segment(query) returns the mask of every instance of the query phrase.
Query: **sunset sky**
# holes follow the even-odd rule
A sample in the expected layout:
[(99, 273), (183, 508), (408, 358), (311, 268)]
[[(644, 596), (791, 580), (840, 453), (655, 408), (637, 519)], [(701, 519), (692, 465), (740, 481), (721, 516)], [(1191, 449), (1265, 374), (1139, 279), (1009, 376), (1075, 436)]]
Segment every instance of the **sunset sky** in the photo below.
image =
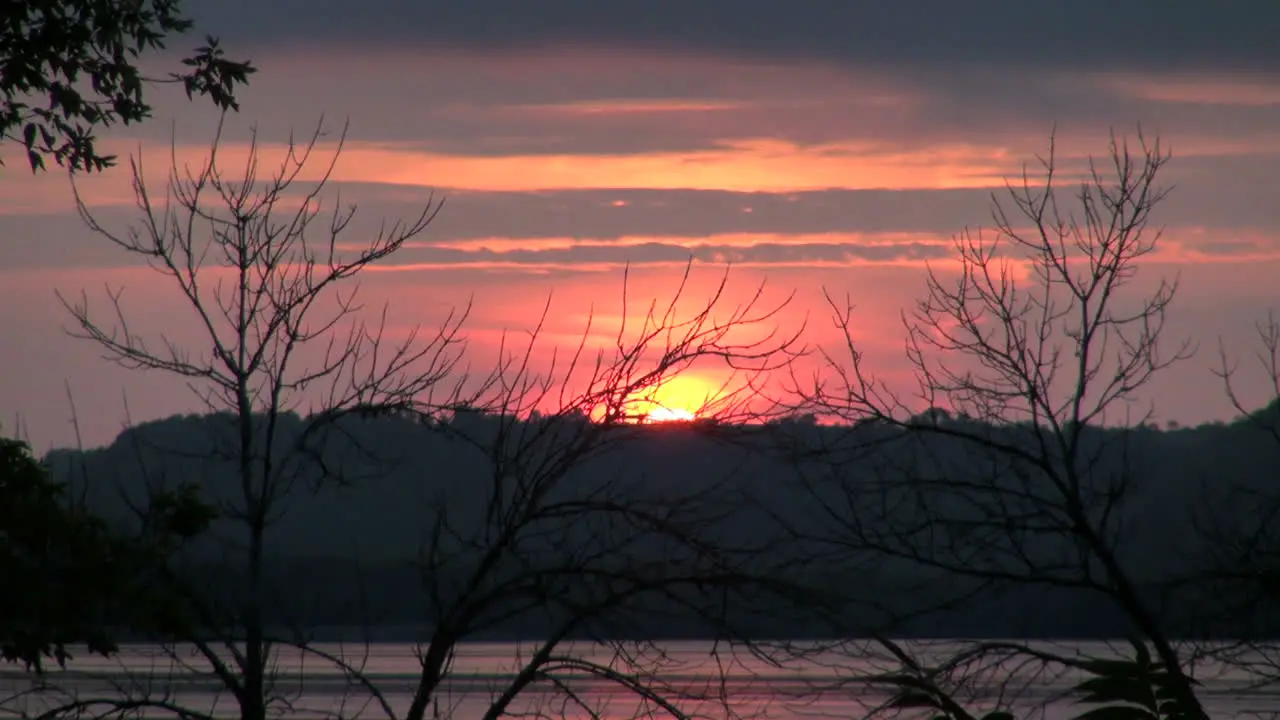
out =
[[(730, 261), (730, 292), (743, 296), (765, 280), (767, 301), (797, 295), (780, 320), (798, 325), (808, 315), (809, 343), (838, 341), (821, 300), (823, 288), (851, 298), (869, 363), (888, 375), (904, 371), (899, 311), (922, 293), (925, 262), (947, 259), (951, 234), (989, 221), (989, 193), (1046, 149), (1055, 126), (1061, 161), (1077, 171), (1085, 153), (1106, 154), (1109, 128), (1160, 137), (1174, 153), (1163, 180), (1175, 189), (1155, 217), (1167, 229), (1160, 251), (1143, 265), (1137, 289), (1180, 273), (1182, 284), (1167, 332), (1198, 339), (1200, 352), (1152, 386), (1158, 419), (1194, 423), (1233, 414), (1211, 372), (1220, 335), (1235, 354), (1252, 354), (1251, 325), (1280, 307), (1280, 214), (1274, 176), (1280, 162), (1280, 3), (1095, 0), (865, 2), (858, 0), (473, 0), (433, 3), (392, 0), (203, 0), (189, 3), (199, 29), (220, 36), (231, 57), (250, 57), (259, 68), (227, 130), (234, 144), (253, 123), (268, 147), (311, 129), (323, 114), (333, 129), (350, 120), (348, 142), (329, 191), (359, 205), (362, 223), (411, 216), (434, 194), (446, 204), (428, 231), (362, 284), (370, 305), (390, 301), (395, 328), (438, 322), (449, 306), (475, 302), (467, 330), (478, 364), (491, 357), (502, 329), (527, 329), (552, 295), (547, 341), (570, 342), (583, 328), (588, 307), (606, 318), (619, 312), (623, 263), (631, 263), (632, 297), (666, 299), (691, 254), (697, 291), (708, 289)], [(125, 421), (125, 398), (134, 421), (198, 408), (179, 382), (114, 369), (93, 346), (64, 336), (67, 317), (53, 290), (101, 302), (103, 283), (123, 286), (136, 331), (168, 329), (182, 339), (190, 321), (170, 287), (82, 227), (65, 174), (30, 175), (16, 146), (8, 146), (0, 181), (0, 423), (8, 431), (19, 418), (39, 449), (73, 442), (69, 387), (89, 445), (109, 442)], [(175, 88), (161, 88), (154, 121), (106, 134), (103, 147), (126, 155), (141, 148), (159, 184), (172, 132), (184, 158), (203, 153), (216, 120), (207, 103), (189, 104)], [(82, 183), (82, 192), (102, 221), (122, 226), (134, 217), (127, 166)], [(1263, 402), (1262, 377), (1246, 377), (1246, 397)], [(199, 39), (183, 37), (172, 47), (187, 52)]]

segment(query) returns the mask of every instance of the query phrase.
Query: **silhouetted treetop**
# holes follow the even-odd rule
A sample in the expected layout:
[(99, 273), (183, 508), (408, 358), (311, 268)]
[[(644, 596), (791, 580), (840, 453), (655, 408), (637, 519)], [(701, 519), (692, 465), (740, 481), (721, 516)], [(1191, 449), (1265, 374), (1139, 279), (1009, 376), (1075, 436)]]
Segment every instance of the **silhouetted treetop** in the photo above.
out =
[(192, 29), (194, 23), (182, 13), (179, 0), (6, 0), (0, 14), (0, 137), (22, 144), (33, 172), (45, 168), (47, 158), (73, 170), (98, 171), (113, 165), (116, 156), (100, 154), (95, 145), (97, 131), (119, 123), (127, 125), (150, 118), (152, 111), (144, 90), (150, 82), (181, 82), (189, 98), (201, 94), (222, 110), (239, 110), (235, 91), (256, 70), (250, 62), (229, 60), (213, 36), (182, 61), (182, 69), (163, 78), (147, 78), (137, 64), (142, 56), (165, 49), (168, 38)]

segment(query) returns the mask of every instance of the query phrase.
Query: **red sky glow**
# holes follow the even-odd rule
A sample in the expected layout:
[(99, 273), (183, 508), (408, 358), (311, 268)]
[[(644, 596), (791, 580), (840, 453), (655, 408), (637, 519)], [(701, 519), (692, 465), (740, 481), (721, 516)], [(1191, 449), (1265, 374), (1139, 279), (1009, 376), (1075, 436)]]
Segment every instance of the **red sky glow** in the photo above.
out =
[[(1249, 352), (1249, 327), (1280, 301), (1280, 217), (1274, 212), (1274, 176), (1280, 157), (1280, 75), (1261, 72), (1238, 78), (1214, 69), (1160, 72), (1057, 68), (1048, 78), (993, 65), (937, 79), (887, 65), (637, 50), (517, 50), (496, 54), (462, 48), (432, 53), (294, 47), (254, 58), (262, 70), (243, 98), (243, 113), (229, 117), (221, 159), (230, 167), (244, 160), (249, 126), (256, 123), (265, 161), (277, 157), (290, 130), (306, 134), (324, 113), (333, 131), (349, 118), (350, 132), (324, 200), (361, 206), (344, 241), (358, 246), (382, 219), (409, 218), (432, 198), (446, 201), (436, 222), (361, 283), (368, 308), (390, 307), (392, 333), (439, 322), (451, 308), (474, 305), (466, 327), (468, 358), (478, 367), (495, 359), (500, 340), (530, 330), (551, 298), (538, 358), (579, 341), (592, 311), (591, 345), (606, 346), (620, 323), (623, 270), (630, 265), (629, 323), (653, 300), (668, 300), (688, 259), (695, 261), (689, 296), (701, 300), (730, 264), (729, 307), (764, 282), (764, 304), (795, 296), (777, 320), (784, 330), (805, 324), (807, 343), (837, 343), (822, 289), (855, 302), (858, 338), (881, 373), (906, 380), (899, 312), (923, 291), (926, 263), (947, 273), (952, 234), (989, 223), (988, 197), (1046, 149), (1055, 126), (1065, 182), (1085, 171), (1085, 154), (1106, 155), (1109, 129), (1132, 136), (1138, 125), (1173, 150), (1167, 181), (1176, 187), (1154, 220), (1167, 227), (1165, 241), (1134, 282), (1137, 291), (1179, 274), (1183, 291), (1171, 312), (1170, 331), (1198, 339), (1205, 351), (1170, 372), (1149, 390), (1159, 419), (1195, 423), (1231, 415), (1209, 371), (1218, 337), (1239, 353)], [(198, 407), (179, 382), (123, 372), (61, 330), (69, 321), (53, 290), (103, 303), (103, 285), (123, 286), (135, 328), (200, 343), (171, 285), (86, 230), (75, 213), (69, 181), (58, 171), (32, 177), (10, 147), (0, 177), (0, 338), (0, 424), (20, 422), (41, 449), (73, 442), (67, 388), (71, 389), (87, 443), (106, 444), (122, 427), (125, 398), (134, 421)], [(214, 119), (176, 93), (161, 89), (156, 120), (108, 134), (103, 146), (122, 155), (141, 151), (149, 175), (162, 184), (174, 131), (177, 161), (197, 164), (206, 155)], [(136, 219), (126, 166), (80, 182), (82, 197), (104, 222), (119, 228)], [(695, 388), (715, 386), (724, 376), (703, 369), (661, 403), (688, 406)], [(301, 177), (314, 182), (323, 162)]]

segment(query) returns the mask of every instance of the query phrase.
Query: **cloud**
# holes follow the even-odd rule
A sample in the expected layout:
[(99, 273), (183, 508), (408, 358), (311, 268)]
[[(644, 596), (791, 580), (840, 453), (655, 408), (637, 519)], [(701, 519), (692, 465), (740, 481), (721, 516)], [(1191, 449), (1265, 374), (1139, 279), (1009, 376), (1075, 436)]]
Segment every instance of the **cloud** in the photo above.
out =
[[(718, 148), (699, 151), (587, 155), (578, 154), (512, 155), (497, 157), (460, 156), (416, 151), (408, 148), (351, 143), (344, 152), (334, 178), (339, 181), (446, 187), (486, 191), (526, 191), (595, 188), (690, 189), (785, 192), (831, 188), (883, 189), (989, 187), (1001, 185), (1004, 177), (1018, 171), (1020, 161), (1000, 149), (960, 144), (922, 148), (864, 141), (806, 147), (770, 138), (724, 140)], [(225, 146), (220, 152), (233, 158), (244, 151)]]
[[(713, 149), (683, 152), (477, 156), (424, 151), (398, 144), (348, 140), (331, 174), (327, 165), (337, 145), (323, 140), (296, 178), (303, 182), (315, 182), (326, 176), (336, 183), (360, 183), (472, 191), (513, 192), (624, 188), (658, 190), (689, 189), (749, 192), (791, 192), (832, 189), (935, 189), (997, 187), (1020, 170), (1022, 160), (1002, 148), (960, 143), (919, 146), (861, 140), (813, 147), (763, 137), (722, 141)], [(51, 190), (61, 185), (61, 197), (70, 198), (65, 178), (52, 173), (40, 178), (42, 192), (24, 192), (11, 204), (0, 198), (0, 212), (46, 211)], [(247, 142), (224, 138), (218, 149), (218, 164), (230, 178), (241, 174), (252, 152)], [(153, 193), (174, 161), (168, 147), (150, 142), (140, 152)], [(109, 205), (127, 197), (127, 186), (118, 182), (125, 168), (106, 176), (95, 176), (80, 183), (89, 195), (100, 188), (111, 188)], [(288, 151), (286, 144), (266, 140), (256, 146), (262, 174), (274, 172)], [(208, 159), (207, 145), (178, 144), (175, 163), (199, 168)], [(138, 144), (126, 141), (100, 142), (105, 151), (127, 156), (138, 151)], [(25, 179), (5, 175), (0, 188)]]
[[(781, 193), (616, 188), (535, 192), (441, 192), (447, 201), (427, 235), (440, 244), (494, 238), (571, 238), (603, 240), (633, 236), (680, 236), (694, 238), (730, 235), (801, 235), (827, 233), (949, 232), (988, 220), (989, 189), (917, 190), (827, 190)], [(376, 215), (384, 214), (380, 205), (370, 205), (361, 211)]]
[(674, 237), (637, 242), (613, 243), (530, 243), (526, 246), (503, 249), (446, 247), (422, 245), (407, 248), (397, 255), (394, 262), (380, 266), (381, 270), (391, 271), (466, 268), (490, 269), (495, 268), (518, 269), (526, 266), (534, 269), (586, 267), (593, 270), (628, 265), (682, 265), (690, 261), (719, 265), (811, 267), (880, 263), (913, 262), (944, 257), (950, 252), (950, 246), (932, 239), (919, 239), (914, 241), (866, 243), (853, 238), (844, 239), (832, 238), (826, 242), (788, 242), (718, 243), (714, 237), (709, 242), (691, 242)]
[[(576, 155), (612, 163), (605, 183), (628, 184), (616, 174), (624, 158), (628, 175), (649, 174), (643, 186), (675, 182), (692, 166), (689, 181), (705, 182), (703, 174), (755, 157), (749, 180), (764, 170), (777, 186), (792, 177), (812, 183), (790, 162), (820, 160), (830, 168), (843, 152), (841, 173), (857, 185), (902, 186), (896, 155), (960, 160), (960, 150), (975, 156), (1009, 158), (1000, 171), (1016, 172), (1018, 163), (1045, 149), (1048, 132), (1057, 128), (1060, 150), (1070, 153), (1103, 149), (1108, 128), (1130, 133), (1138, 124), (1175, 142), (1180, 157), (1206, 153), (1241, 155), (1280, 147), (1280, 105), (1267, 100), (1280, 95), (1280, 71), (1232, 71), (1207, 69), (1043, 68), (1025, 64), (867, 65), (853, 67), (820, 62), (764, 64), (698, 54), (649, 53), (623, 48), (562, 48), (490, 54), (481, 49), (411, 51), (375, 45), (353, 48), (309, 46), (262, 56), (263, 69), (242, 94), (243, 111), (228, 122), (238, 139), (249, 122), (259, 125), (266, 140), (279, 143), (290, 129), (304, 130), (320, 116), (352, 119), (352, 143), (400, 156), (386, 161), (387, 173), (402, 173), (404, 162), (467, 157), (466, 168), (441, 163), (430, 182), (439, 186), (474, 186), (476, 171), (518, 180), (530, 166), (514, 171), (511, 164), (539, 158), (545, 162), (529, 182), (557, 174), (597, 172)], [(135, 149), (138, 138), (165, 145), (175, 125), (181, 139), (211, 137), (215, 118), (204, 103), (190, 103), (176, 88), (156, 88), (157, 121), (112, 132), (124, 152)], [(655, 162), (681, 172), (654, 180)], [(440, 175), (457, 170), (458, 183)], [(916, 182), (928, 182), (928, 175), (915, 171)]]
[(1280, 86), (1260, 78), (1226, 78), (1209, 74), (1193, 74), (1171, 77), (1103, 74), (1100, 81), (1103, 86), (1116, 94), (1150, 102), (1174, 104), (1194, 104), (1259, 107), (1280, 105)]
[[(968, 188), (944, 190), (825, 190), (786, 192), (617, 188), (486, 192), (442, 188), (434, 196), (445, 205), (425, 231), (413, 241), (444, 251), (554, 250), (585, 245), (633, 246), (654, 241), (686, 248), (699, 245), (739, 248), (752, 245), (847, 244), (862, 246), (942, 241), (965, 228), (990, 227), (991, 188)], [(1280, 218), (1272, 211), (1270, 178), (1280, 157), (1263, 155), (1253, 157), (1176, 159), (1170, 167), (1173, 192), (1157, 209), (1152, 222), (1168, 228), (1167, 239), (1202, 258), (1211, 251), (1196, 246), (1227, 248), (1245, 237), (1262, 244), (1258, 252), (1269, 253), (1266, 238), (1280, 238)], [(138, 261), (104, 239), (91, 234), (73, 212), (27, 212), (0, 205), (0, 258), (7, 269), (128, 266)], [(359, 206), (354, 220), (339, 239), (356, 242), (377, 231), (380, 222), (414, 218), (432, 196), (431, 189), (373, 183), (335, 183), (324, 195), (324, 216), (338, 201)], [(95, 178), (93, 213), (111, 232), (124, 232), (141, 214), (127, 202), (127, 176), (117, 172)], [(440, 255), (431, 262), (480, 262), (530, 265), (534, 259)], [(64, 186), (45, 201), (69, 210), (70, 195)], [(781, 262), (781, 257), (756, 250), (749, 262)], [(311, 189), (312, 183), (301, 183), (300, 193)], [(828, 262), (830, 255), (811, 258)]]
[[(455, 239), (430, 232), (406, 243), (399, 252), (377, 267), (384, 270), (505, 269), (527, 270), (580, 269), (595, 271), (625, 265), (682, 265), (691, 260), (699, 263), (792, 267), (912, 262), (945, 256), (950, 250), (946, 235), (926, 233), (824, 232), (737, 233), (708, 231), (697, 236), (629, 234), (606, 238), (542, 235), (481, 237), (470, 234)], [(95, 268), (116, 270), (141, 266), (145, 261), (74, 225), (79, 220), (64, 216), (0, 218), (1, 248), (9, 271)], [(338, 248), (345, 253), (357, 252), (365, 246), (362, 232), (344, 233)], [(99, 219), (107, 226), (125, 227), (130, 219), (116, 213), (106, 213)], [(32, 234), (37, 228), (49, 234), (40, 242)]]
[(1280, 22), (1280, 5), (1246, 0), (1218, 0), (1211, 8), (1198, 0), (1143, 0), (1119, 3), (1112, 0), (920, 0), (908, 3), (873, 0), (809, 0), (791, 5), (768, 0), (613, 0), (604, 3), (591, 0), (472, 0), (444, 3), (407, 3), (400, 0), (274, 0), (268, 3), (245, 0), (197, 0), (190, 5), (202, 31), (223, 35), (227, 40), (262, 47), (295, 44), (436, 50), (445, 47), (480, 49), (491, 52), (578, 46), (614, 47), (710, 54), (777, 61), (810, 60), (849, 64), (885, 63), (935, 68), (958, 64), (1017, 64), (1045, 68), (1155, 68), (1280, 69), (1280, 52), (1272, 31)]
[(1280, 235), (1274, 232), (1268, 233), (1253, 229), (1229, 230), (1201, 227), (1183, 227), (1166, 234), (1166, 245), (1174, 246), (1176, 255), (1193, 262), (1214, 262), (1245, 263), (1253, 261), (1272, 262), (1280, 259)]
[(559, 117), (584, 117), (595, 118), (613, 116), (666, 114), (705, 113), (741, 110), (753, 107), (749, 103), (728, 100), (636, 99), (609, 99), (603, 100), (539, 104), (514, 105), (509, 107), (513, 113), (546, 114)]

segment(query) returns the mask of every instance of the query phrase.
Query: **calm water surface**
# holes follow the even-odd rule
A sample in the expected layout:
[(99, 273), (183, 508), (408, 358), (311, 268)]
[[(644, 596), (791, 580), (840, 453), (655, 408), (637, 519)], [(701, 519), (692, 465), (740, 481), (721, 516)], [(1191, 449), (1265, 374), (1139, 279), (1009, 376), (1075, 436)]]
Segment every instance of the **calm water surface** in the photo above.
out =
[[(627, 652), (643, 652), (643, 663), (621, 662), (615, 648), (583, 644), (569, 646), (559, 655), (588, 659), (633, 676), (644, 667), (642, 680), (683, 698), (681, 707), (714, 719), (734, 715), (758, 718), (863, 718), (888, 696), (850, 679), (890, 668), (881, 651), (850, 656), (816, 652), (804, 661), (775, 666), (747, 652), (701, 642), (668, 642), (657, 648), (631, 648)], [(126, 696), (164, 701), (220, 716), (235, 716), (235, 704), (193, 649), (182, 649), (172, 655), (155, 646), (131, 646), (113, 659), (87, 658), (74, 660), (66, 670), (53, 670), (41, 681), (12, 670), (0, 673), (0, 717), (32, 716), (62, 702)], [(410, 704), (419, 669), (415, 646), (407, 643), (347, 644), (317, 644), (317, 651), (355, 666), (382, 698), (355, 682), (330, 659), (283, 649), (276, 656), (275, 707), (279, 717), (350, 718), (400, 717)], [(511, 643), (472, 643), (459, 647), (437, 705), (440, 717), (479, 718), (509, 685), (522, 658), (527, 659), (536, 646)], [(511, 712), (534, 716), (627, 718), (666, 715), (618, 684), (565, 671), (560, 674), (576, 701), (550, 683), (534, 684), (511, 705)], [(976, 712), (1017, 695), (1015, 707), (1023, 717), (1053, 720), (1075, 716), (1084, 710), (1062, 696), (1074, 678), (1023, 667), (993, 670), (966, 689), (967, 705)], [(1203, 684), (1202, 696), (1214, 718), (1280, 717), (1280, 693), (1241, 689), (1248, 679), (1241, 672), (1211, 668), (1197, 673)], [(1057, 653), (1115, 654), (1103, 644), (1044, 644)], [(950, 642), (917, 645), (921, 657), (940, 656), (958, 647)], [(148, 715), (167, 716), (158, 709)]]

